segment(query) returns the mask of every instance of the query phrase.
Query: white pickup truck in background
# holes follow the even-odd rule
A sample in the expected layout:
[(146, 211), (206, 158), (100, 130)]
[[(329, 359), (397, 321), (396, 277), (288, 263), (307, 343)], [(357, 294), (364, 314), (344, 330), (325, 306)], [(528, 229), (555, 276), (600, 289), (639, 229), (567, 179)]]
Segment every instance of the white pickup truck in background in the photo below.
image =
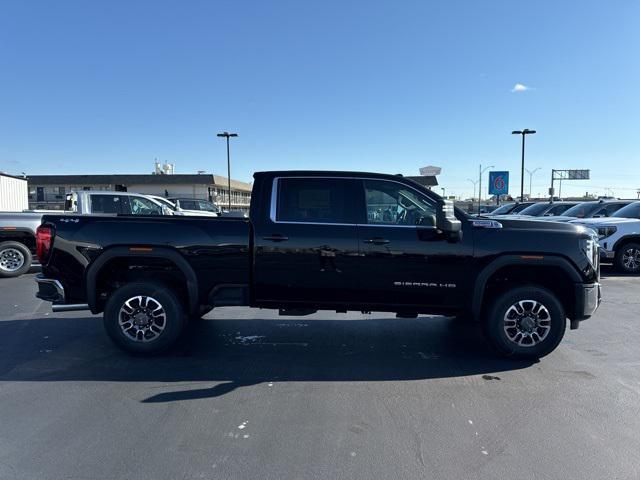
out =
[(41, 223), (42, 216), (47, 213), (65, 214), (69, 213), (82, 214), (174, 215), (174, 213), (169, 207), (145, 195), (133, 193), (118, 192), (79, 191), (68, 194), (66, 198), (64, 211), (42, 211), (0, 212), (0, 277), (16, 277), (25, 273), (30, 269), (35, 252), (36, 254), (35, 230)]

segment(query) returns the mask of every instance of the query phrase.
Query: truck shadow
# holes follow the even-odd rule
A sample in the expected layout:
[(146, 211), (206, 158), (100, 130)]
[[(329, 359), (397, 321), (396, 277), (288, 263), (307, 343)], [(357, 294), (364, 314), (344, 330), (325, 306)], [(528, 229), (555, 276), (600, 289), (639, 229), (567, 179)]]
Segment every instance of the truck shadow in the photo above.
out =
[(320, 314), (312, 319), (225, 319), (197, 321), (191, 324), (176, 347), (164, 355), (152, 358), (131, 357), (114, 347), (103, 332), (100, 317), (66, 317), (5, 321), (0, 321), (0, 381), (81, 381), (152, 382), (165, 383), (157, 394), (142, 400), (143, 403), (160, 403), (219, 397), (240, 388), (262, 383), (305, 382), (411, 381), (476, 376), (470, 380), (479, 382), (499, 380), (500, 372), (525, 368), (533, 363), (499, 358), (486, 347), (476, 326), (463, 324), (445, 317), (420, 317), (412, 320), (391, 318), (336, 320), (324, 320)]
[(601, 279), (620, 277), (638, 277), (638, 274), (626, 273), (618, 271), (612, 264), (601, 264)]

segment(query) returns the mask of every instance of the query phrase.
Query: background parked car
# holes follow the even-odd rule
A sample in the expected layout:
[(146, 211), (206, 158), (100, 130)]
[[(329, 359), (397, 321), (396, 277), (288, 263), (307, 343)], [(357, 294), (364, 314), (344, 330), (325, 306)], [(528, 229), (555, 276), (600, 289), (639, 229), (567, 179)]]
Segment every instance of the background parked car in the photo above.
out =
[(17, 277), (28, 271), (32, 264), (32, 260), (35, 253), (36, 237), (35, 232), (37, 227), (41, 224), (42, 216), (46, 213), (58, 215), (64, 215), (70, 213), (93, 214), (152, 215), (169, 215), (173, 213), (167, 206), (142, 194), (119, 192), (103, 192), (84, 191), (68, 193), (65, 204), (65, 211), (15, 212), (0, 212), (0, 277)]
[(619, 210), (633, 202), (630, 200), (601, 200), (599, 201), (594, 201), (582, 202), (567, 210), (560, 216), (553, 218), (553, 221), (567, 222), (572, 220), (584, 218), (595, 218), (610, 217)]
[(535, 204), (537, 202), (517, 202), (513, 203), (504, 204), (492, 211), (490, 215), (502, 215), (513, 214), (517, 213), (530, 206)]
[(151, 195), (146, 195), (149, 197), (166, 206), (171, 209), (174, 215), (193, 216), (219, 216), (215, 212), (199, 210), (191, 210), (178, 207), (175, 203), (167, 198), (159, 196)]
[(205, 200), (190, 198), (168, 198), (167, 200), (171, 201), (175, 205), (177, 210), (184, 212), (188, 215), (211, 216), (217, 216), (220, 212), (220, 208), (211, 202)]
[(608, 218), (590, 218), (571, 221), (593, 229), (598, 233), (601, 259), (613, 261), (615, 268), (626, 273), (640, 273), (640, 201), (636, 201), (620, 209)]
[(72, 192), (66, 196), (65, 207), (65, 211), (81, 214), (103, 213), (108, 214), (135, 215), (172, 215), (173, 213), (169, 207), (145, 195), (135, 193), (121, 192), (89, 191), (82, 191), (78, 192)]
[(538, 202), (520, 211), (515, 215), (521, 215), (539, 217), (549, 217), (562, 215), (566, 211), (577, 204), (578, 202), (555, 201), (553, 202)]

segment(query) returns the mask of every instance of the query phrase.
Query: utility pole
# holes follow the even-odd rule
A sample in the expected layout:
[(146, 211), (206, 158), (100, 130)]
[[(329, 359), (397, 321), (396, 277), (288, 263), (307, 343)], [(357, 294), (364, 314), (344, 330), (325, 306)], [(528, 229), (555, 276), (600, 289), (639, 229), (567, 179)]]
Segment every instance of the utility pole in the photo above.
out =
[(225, 131), (216, 135), (219, 137), (223, 137), (226, 138), (227, 155), (228, 171), (228, 206), (230, 212), (231, 210), (231, 186), (230, 163), (230, 152), (229, 137), (238, 137), (237, 133), (230, 133)]
[(525, 166), (524, 168), (525, 162), (525, 136), (531, 134), (535, 134), (536, 132), (535, 130), (525, 129), (523, 130), (512, 131), (512, 134), (517, 134), (522, 136), (522, 143), (521, 166), (521, 189), (520, 202), (524, 201), (524, 176)]

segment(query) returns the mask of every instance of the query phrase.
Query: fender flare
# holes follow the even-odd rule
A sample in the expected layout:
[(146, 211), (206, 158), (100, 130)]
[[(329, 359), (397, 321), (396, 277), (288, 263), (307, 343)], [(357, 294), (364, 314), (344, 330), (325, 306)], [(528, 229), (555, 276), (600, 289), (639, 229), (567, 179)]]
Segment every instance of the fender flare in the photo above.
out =
[(471, 308), (472, 314), (474, 319), (479, 320), (480, 318), (486, 285), (489, 278), (501, 268), (512, 266), (533, 266), (537, 267), (542, 266), (560, 267), (571, 279), (575, 283), (580, 283), (583, 281), (577, 269), (565, 258), (553, 255), (542, 255), (506, 255), (498, 257), (492, 261), (482, 269), (477, 278), (475, 283)]
[(31, 251), (30, 245), (25, 242), (20, 240), (24, 239), (28, 239), (32, 243), (34, 248), (36, 244), (36, 238), (35, 234), (31, 229), (27, 227), (22, 227), (8, 228), (0, 228), (0, 242), (9, 241), (14, 241), (25, 244)]
[(197, 312), (199, 304), (198, 283), (196, 275), (190, 264), (186, 261), (184, 257), (174, 250), (166, 247), (153, 247), (153, 250), (148, 253), (137, 251), (131, 251), (129, 247), (113, 247), (106, 250), (96, 259), (91, 263), (86, 272), (87, 303), (92, 313), (98, 313), (97, 303), (97, 289), (96, 287), (98, 275), (107, 262), (117, 258), (159, 258), (166, 259), (175, 264), (185, 277), (188, 297), (188, 305), (189, 311), (192, 315)]

